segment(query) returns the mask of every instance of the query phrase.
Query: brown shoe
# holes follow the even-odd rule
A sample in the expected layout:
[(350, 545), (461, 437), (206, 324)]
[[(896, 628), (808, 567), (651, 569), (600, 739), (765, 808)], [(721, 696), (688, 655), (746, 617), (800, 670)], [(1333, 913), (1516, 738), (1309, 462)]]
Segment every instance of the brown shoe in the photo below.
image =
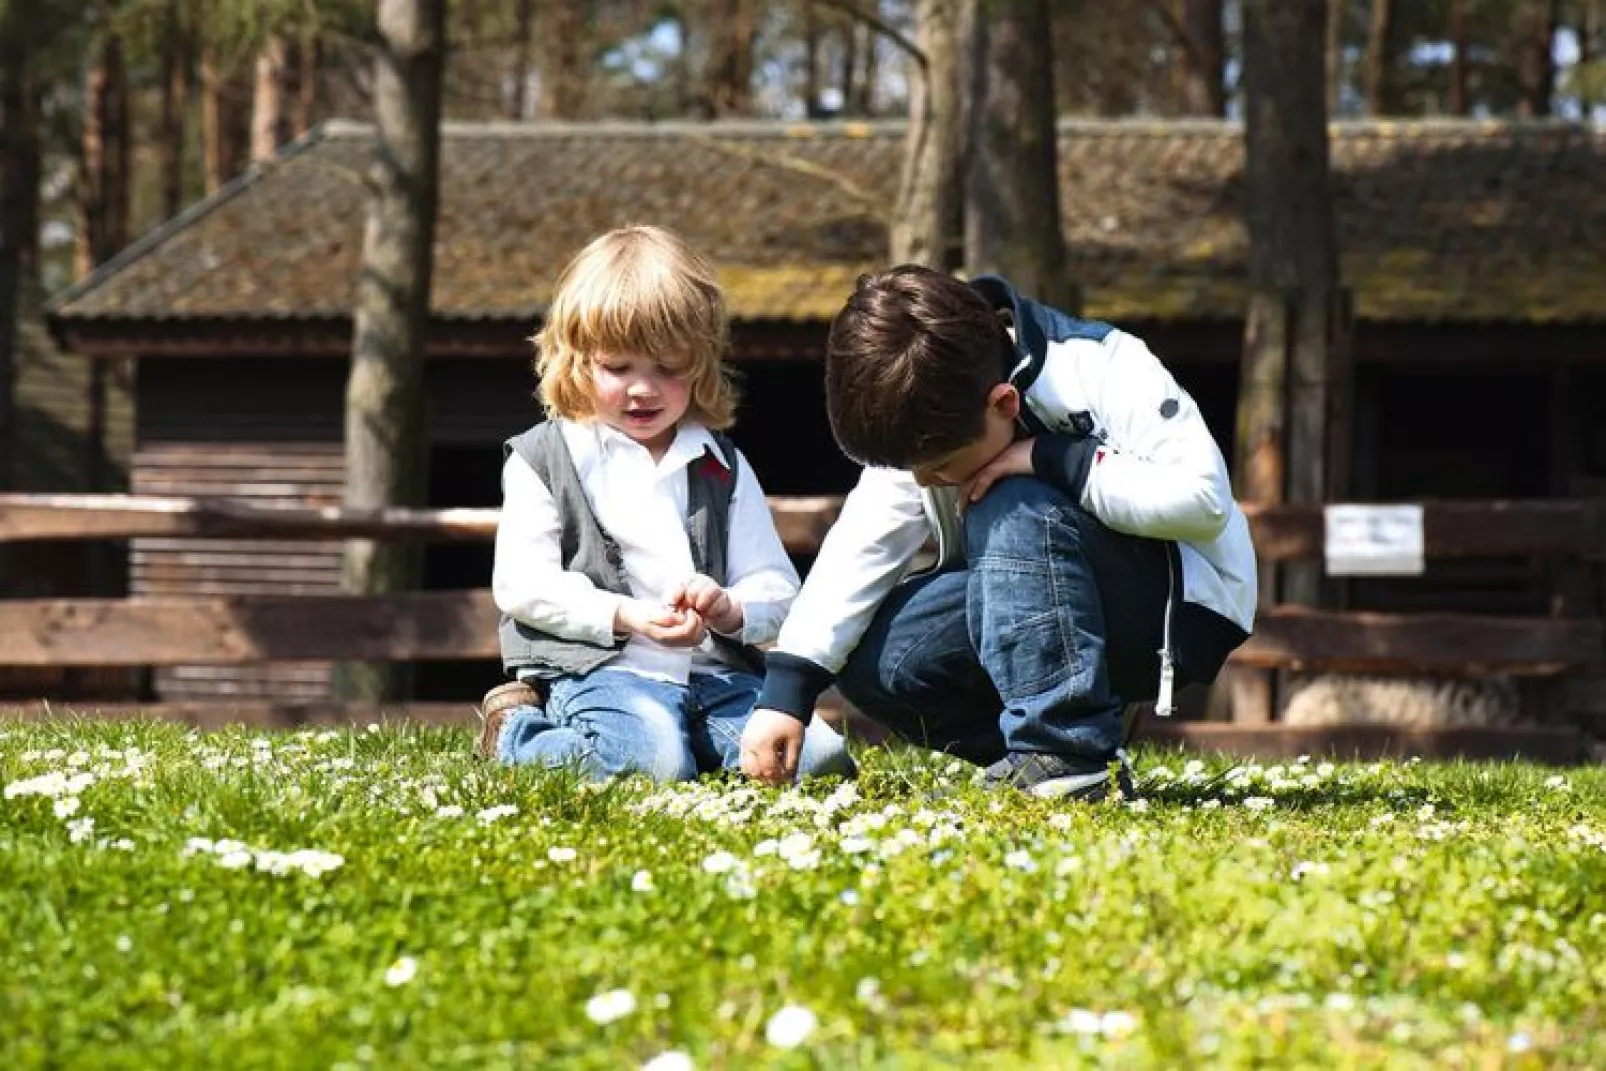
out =
[(498, 686), (487, 692), (478, 711), (482, 723), (474, 749), (475, 754), (481, 758), (492, 759), (496, 757), (498, 740), (502, 726), (508, 712), (519, 706), (538, 705), (541, 700), (538, 692), (527, 683), (520, 681), (512, 681)]

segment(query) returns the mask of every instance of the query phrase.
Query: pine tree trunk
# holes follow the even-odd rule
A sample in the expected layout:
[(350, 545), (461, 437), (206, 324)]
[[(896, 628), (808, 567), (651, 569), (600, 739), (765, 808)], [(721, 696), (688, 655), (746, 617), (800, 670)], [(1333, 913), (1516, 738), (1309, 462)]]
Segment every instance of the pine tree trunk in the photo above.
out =
[(1182, 63), (1178, 64), (1183, 113), (1192, 116), (1223, 117), (1226, 112), (1226, 96), (1224, 79), (1225, 41), (1222, 0), (1179, 0), (1181, 10), (1178, 21), (1187, 40), (1182, 52)]
[(804, 76), (803, 95), (806, 117), (810, 119), (819, 118), (821, 114), (820, 97), (820, 38), (817, 9), (814, 0), (804, 0), (803, 13)]
[(179, 213), (183, 204), (183, 189), (185, 122), (189, 90), (189, 58), (187, 38), (178, 22), (176, 3), (170, 6), (169, 32), (162, 45), (161, 100), (159, 127), (159, 147), (162, 190), (163, 219), (171, 219)]
[(1327, 0), (1326, 19), (1326, 34), (1324, 67), (1326, 80), (1326, 103), (1329, 116), (1337, 117), (1340, 112), (1342, 91), (1345, 80), (1344, 34), (1349, 0)]
[(1452, 47), (1452, 62), (1450, 75), (1449, 110), (1452, 115), (1463, 117), (1470, 113), (1468, 86), (1468, 38), (1465, 19), (1465, 0), (1449, 0), (1449, 31)]
[(1518, 54), (1517, 63), (1521, 94), (1518, 109), (1519, 115), (1529, 118), (1543, 117), (1551, 115), (1555, 78), (1553, 47), (1559, 15), (1560, 0), (1519, 0), (1517, 39)]
[(80, 279), (127, 244), (130, 187), (131, 147), (129, 136), (129, 105), (121, 42), (117, 33), (104, 29), (94, 62), (85, 76), (85, 97), (81, 147), (79, 222), (75, 245), (75, 271)]
[(96, 263), (103, 263), (129, 244), (130, 234), (133, 174), (132, 169), (133, 152), (130, 90), (121, 38), (113, 37), (107, 51), (108, 86), (105, 160), (108, 168), (104, 191), (106, 211), (105, 232)]
[(107, 74), (103, 51), (86, 72), (84, 82), (84, 110), (80, 140), (78, 215), (74, 248), (74, 276), (79, 279), (86, 277), (95, 266), (104, 226), (105, 140), (103, 134), (106, 114)]
[(201, 64), (203, 164), (205, 194), (212, 195), (233, 175), (229, 163), (228, 140), (228, 123), (224, 77), (217, 60), (214, 46), (207, 44), (202, 49)]
[(508, 119), (522, 120), (528, 117), (530, 68), (534, 11), (534, 0), (515, 0), (515, 32), (511, 92), (508, 105)]
[(37, 130), (28, 131), (34, 119), (27, 59), (28, 43), (24, 29), (35, 16), (31, 3), (14, 1), (0, 12), (0, 155), (8, 164), (0, 170), (0, 491), (10, 491), (15, 485), (15, 424), (16, 345), (26, 251), (35, 244), (28, 236), (29, 229), (37, 230), (37, 209), (28, 206), (38, 198), (37, 163), (31, 177), (24, 160), (38, 157)]
[[(1329, 428), (1330, 411), (1348, 412), (1349, 382), (1332, 205), (1322, 57), (1325, 24), (1322, 0), (1245, 0), (1243, 26), (1246, 152), (1246, 188), (1252, 297), (1247, 320), (1239, 406), (1237, 465), (1242, 499), (1265, 502), (1321, 503), (1340, 491), (1329, 479), (1329, 457), (1347, 453), (1346, 423)], [(1289, 569), (1282, 601), (1316, 603), (1321, 573), (1310, 565)], [(1266, 587), (1267, 597), (1276, 597), (1275, 584)]]
[(1369, 114), (1375, 118), (1396, 114), (1399, 110), (1399, 103), (1396, 97), (1396, 44), (1394, 0), (1372, 0), (1372, 4), (1365, 62), (1365, 96)]
[(862, 74), (857, 83), (857, 98), (854, 109), (855, 113), (862, 116), (870, 116), (874, 114), (876, 102), (876, 83), (879, 76), (878, 56), (880, 43), (877, 34), (867, 27), (865, 35), (866, 40), (862, 51), (863, 59)]
[[(421, 505), (427, 478), (427, 440), (424, 425), (423, 366), (429, 307), (438, 183), (439, 128), (445, 47), (445, 1), (437, 0), (379, 0), (378, 23), (381, 41), (374, 71), (373, 94), (377, 143), (370, 172), (370, 197), (354, 320), (353, 350), (345, 413), (345, 504), (362, 508)], [(416, 587), (420, 559), (414, 546), (356, 540), (347, 543), (342, 570), (342, 589), (352, 593), (383, 593)], [(336, 673), (336, 694), (342, 699), (400, 698), (408, 677), (401, 665), (345, 664)]]
[[(1602, 30), (1602, 9), (1600, 0), (1584, 0), (1578, 19), (1578, 64), (1580, 70), (1588, 70), (1597, 59), (1597, 42)], [(1581, 116), (1588, 120), (1593, 116), (1596, 101), (1594, 95), (1596, 80), (1587, 77), (1581, 80), (1578, 90), (1578, 101)]]
[(715, 46), (711, 54), (708, 75), (708, 93), (714, 117), (746, 116), (751, 113), (753, 48), (756, 25), (755, 0), (723, 0), (718, 22), (713, 35)]
[(842, 25), (841, 36), (842, 47), (840, 87), (841, 101), (840, 111), (843, 116), (854, 115), (854, 105), (856, 101), (858, 66), (857, 46), (858, 42), (858, 27), (855, 21), (847, 21)]
[(546, 47), (542, 72), (539, 114), (542, 118), (568, 120), (579, 119), (584, 95), (584, 70), (582, 66), (583, 38), (585, 30), (578, 2), (548, 4), (544, 14)]
[(253, 164), (272, 160), (284, 138), (285, 118), (286, 40), (280, 35), (271, 35), (261, 48), (256, 59), (251, 130), (250, 159)]
[(949, 271), (958, 266), (962, 253), (964, 157), (966, 147), (965, 57), (963, 47), (975, 0), (917, 0), (915, 8), (915, 41), (926, 61), (923, 71), (917, 67), (911, 82), (910, 122), (907, 129), (899, 191), (890, 234), (890, 257), (893, 263), (917, 263)]
[(1057, 149), (1048, 0), (995, 0), (987, 5), (987, 16), (974, 19), (971, 34), (971, 115), (968, 167), (965, 183), (965, 266), (968, 274), (997, 273), (1010, 279), (1023, 293), (1071, 312), (1080, 308), (1080, 298), (1068, 277), (1060, 218)]
[(296, 54), (296, 65), (295, 92), (292, 105), (290, 128), (291, 136), (299, 138), (307, 134), (315, 124), (322, 76), (322, 52), (321, 43), (315, 32), (307, 31), (301, 35)]

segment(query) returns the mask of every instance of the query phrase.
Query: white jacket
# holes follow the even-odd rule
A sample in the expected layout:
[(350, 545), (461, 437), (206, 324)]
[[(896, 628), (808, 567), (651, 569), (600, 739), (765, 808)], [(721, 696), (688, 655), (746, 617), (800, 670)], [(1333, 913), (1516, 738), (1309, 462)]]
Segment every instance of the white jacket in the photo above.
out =
[[(1210, 633), (1199, 646), (1211, 648), (1205, 671), (1212, 677), (1221, 660), (1252, 631), (1257, 597), (1257, 569), (1247, 521), (1233, 497), (1225, 460), (1194, 402), (1140, 339), (1101, 322), (1079, 320), (1019, 296), (1004, 280), (985, 276), (971, 283), (997, 306), (1014, 312), (1019, 363), (1010, 375), (1025, 400), (1021, 420), (1030, 434), (1068, 433), (1086, 440), (1085, 476), (1079, 490), (1080, 505), (1114, 531), (1176, 542), (1182, 578), (1179, 607), (1193, 609), (1179, 625)], [(953, 488), (920, 488), (908, 471), (866, 467), (825, 540), (770, 654), (770, 676), (802, 673), (813, 680), (802, 698), (809, 704), (840, 669), (864, 633), (883, 598), (909, 573), (928, 537), (936, 540), (939, 565), (963, 553), (957, 495)], [(796, 708), (776, 696), (796, 692), (796, 687), (766, 687), (766, 701)]]

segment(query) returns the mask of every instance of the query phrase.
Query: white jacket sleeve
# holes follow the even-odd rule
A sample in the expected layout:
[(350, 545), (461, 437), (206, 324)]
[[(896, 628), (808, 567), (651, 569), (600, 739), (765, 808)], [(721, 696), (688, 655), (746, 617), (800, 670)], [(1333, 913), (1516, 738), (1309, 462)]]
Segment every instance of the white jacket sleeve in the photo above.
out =
[(798, 591), (800, 579), (777, 532), (762, 486), (745, 455), (739, 455), (739, 473), (731, 504), (727, 541), (726, 592), (743, 607), (743, 625), (736, 639), (750, 645), (773, 643)]
[(847, 497), (841, 515), (829, 531), (778, 638), (776, 652), (803, 659), (833, 674), (838, 672), (866, 630), (879, 604), (909, 569), (930, 531), (918, 485), (908, 472), (868, 467)]
[(536, 473), (517, 453), (510, 453), (503, 470), (503, 504), (495, 541), (492, 587), (494, 601), (500, 610), (525, 624), (562, 639), (579, 640), (605, 646), (613, 643), (613, 621), (622, 596), (597, 588), (587, 576), (563, 569), (559, 539), (560, 521), (554, 498)]
[[(1083, 368), (1096, 374), (1084, 377), (1095, 416), (1108, 432), (1108, 441), (1096, 449), (1081, 495), (1081, 504), (1112, 529), (1137, 536), (1188, 541), (1207, 541), (1221, 534), (1233, 512), (1232, 490), (1225, 461), (1197, 406), (1141, 340), (1118, 330), (1104, 341), (1102, 369)], [(1051, 360), (1043, 374), (1055, 367)]]

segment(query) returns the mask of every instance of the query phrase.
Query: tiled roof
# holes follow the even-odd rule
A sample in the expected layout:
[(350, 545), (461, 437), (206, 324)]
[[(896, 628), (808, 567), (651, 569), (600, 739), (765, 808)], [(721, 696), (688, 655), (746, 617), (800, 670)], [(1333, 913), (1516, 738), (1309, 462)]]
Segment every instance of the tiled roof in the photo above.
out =
[[(902, 123), (447, 124), (444, 129), (433, 309), (442, 317), (534, 319), (562, 262), (596, 232), (628, 222), (657, 222), (678, 230), (718, 264), (738, 318), (820, 320), (834, 312), (857, 273), (882, 265), (902, 146)], [(1606, 320), (1606, 131), (1558, 123), (1419, 122), (1334, 124), (1332, 141), (1338, 225), (1346, 282), (1355, 288), (1359, 316), (1380, 320)], [(59, 317), (228, 318), (342, 316), (348, 312), (359, 266), (370, 129), (336, 121), (146, 238), (55, 302)], [(1086, 292), (1088, 314), (1115, 318), (1236, 318), (1243, 304), (1245, 250), (1242, 127), (1221, 121), (1062, 122), (1060, 136), (1063, 228), (1073, 271)]]

